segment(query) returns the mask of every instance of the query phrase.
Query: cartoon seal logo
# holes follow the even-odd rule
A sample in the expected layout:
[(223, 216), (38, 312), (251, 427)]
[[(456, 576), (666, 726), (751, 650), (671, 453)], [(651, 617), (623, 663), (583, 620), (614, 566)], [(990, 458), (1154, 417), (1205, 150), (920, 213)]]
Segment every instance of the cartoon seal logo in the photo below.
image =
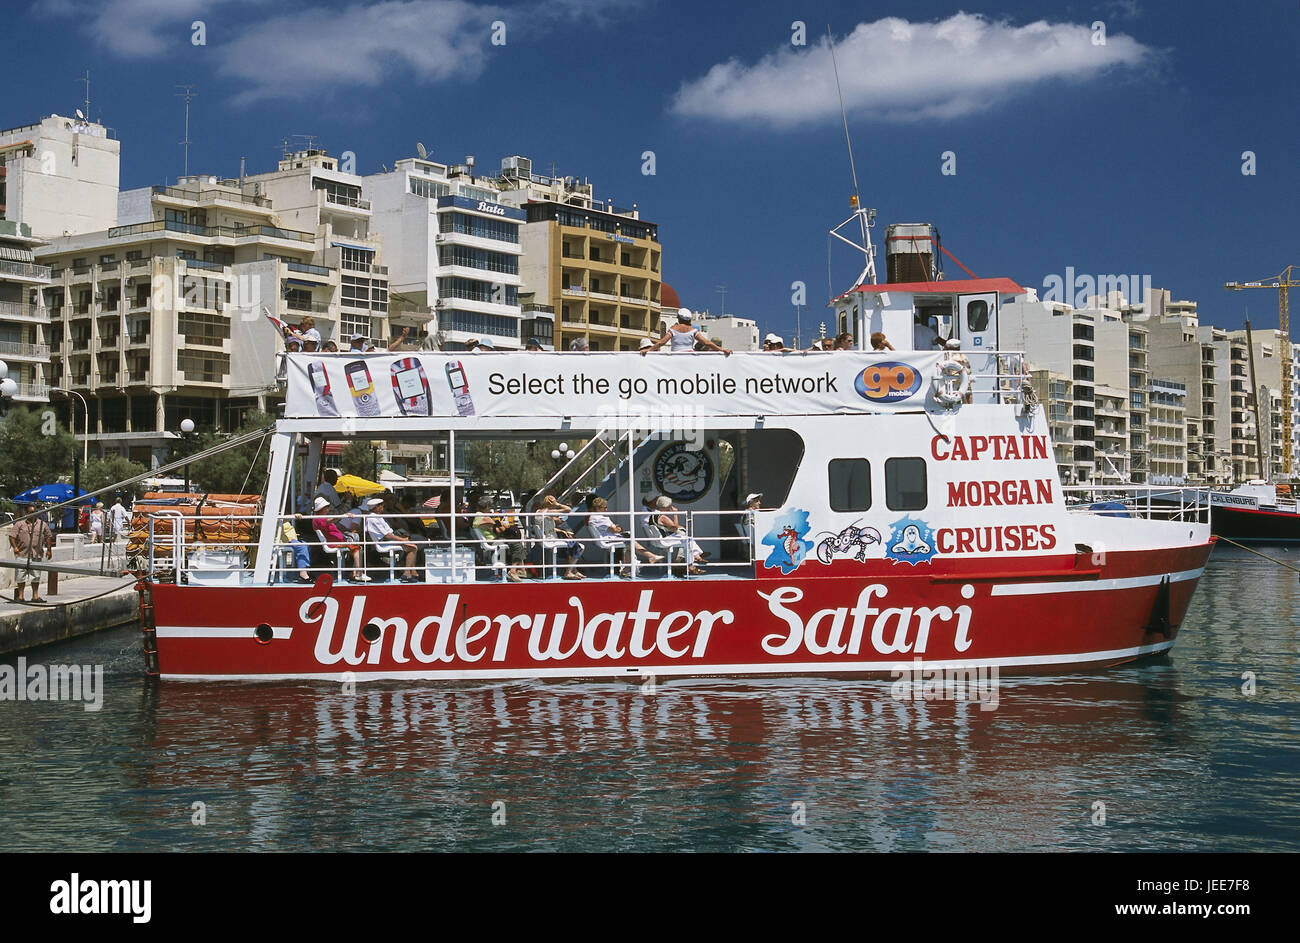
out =
[(813, 542), (805, 538), (810, 529), (808, 511), (796, 508), (782, 514), (775, 518), (772, 527), (760, 542), (773, 548), (765, 560), (763, 565), (768, 568), (780, 568), (783, 574), (787, 575), (797, 569), (813, 547)]
[(703, 449), (690, 450), (685, 442), (673, 442), (660, 451), (653, 463), (653, 479), (655, 488), (661, 493), (683, 503), (695, 502), (708, 492), (713, 480), (713, 463)]
[(891, 532), (885, 546), (885, 556), (893, 562), (905, 562), (913, 565), (930, 560), (935, 552), (935, 541), (933, 531), (925, 521), (907, 516), (891, 525)]
[(854, 378), (854, 387), (860, 396), (870, 401), (878, 403), (893, 403), (908, 399), (920, 389), (923, 381), (922, 374), (909, 364), (898, 362), (884, 362), (867, 366)]
[(819, 561), (824, 564), (830, 564), (837, 554), (852, 553), (858, 562), (864, 562), (869, 546), (881, 544), (881, 536), (878, 530), (872, 527), (859, 527), (856, 522), (837, 533), (822, 532), (827, 535), (817, 543), (816, 554)]

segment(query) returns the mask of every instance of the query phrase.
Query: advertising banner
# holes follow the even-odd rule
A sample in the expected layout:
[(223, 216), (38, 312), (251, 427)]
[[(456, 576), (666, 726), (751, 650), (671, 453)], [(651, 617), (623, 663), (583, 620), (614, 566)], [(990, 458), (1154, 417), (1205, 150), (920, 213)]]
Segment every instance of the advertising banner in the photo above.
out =
[(940, 354), (840, 352), (803, 354), (669, 355), (550, 353), (455, 353), (405, 352), (390, 354), (293, 354), (288, 356), (286, 418), (356, 417), (360, 418), (598, 416), (627, 407), (674, 411), (705, 416), (751, 416), (787, 414), (870, 413), (923, 409), (930, 400)]

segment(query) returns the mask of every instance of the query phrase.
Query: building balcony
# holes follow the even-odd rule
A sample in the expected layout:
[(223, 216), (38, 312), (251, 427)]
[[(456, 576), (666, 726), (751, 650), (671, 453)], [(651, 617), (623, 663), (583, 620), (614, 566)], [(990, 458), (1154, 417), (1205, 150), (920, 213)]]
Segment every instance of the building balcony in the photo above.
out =
[(285, 308), (292, 311), (313, 314), (326, 314), (330, 312), (330, 305), (317, 302), (300, 301), (289, 298), (284, 301)]
[(0, 259), (0, 279), (28, 281), (39, 283), (48, 283), (51, 279), (51, 267), (27, 262), (18, 262)]
[(371, 210), (371, 202), (363, 199), (336, 194), (322, 188), (319, 192), (324, 194), (325, 202), (333, 206), (354, 210), (368, 215)]
[(298, 261), (286, 261), (286, 266), (289, 271), (297, 273), (312, 275), (323, 277), (329, 277), (331, 271), (329, 268)]
[(50, 350), (49, 345), (4, 341), (0, 341), (0, 357), (14, 358), (26, 360), (45, 361), (49, 360)]
[(213, 188), (192, 190), (178, 187), (152, 186), (152, 192), (155, 196), (164, 197), (159, 202), (177, 201), (190, 204), (225, 202), (237, 205), (262, 207), (270, 210), (270, 200), (263, 196), (245, 194), (224, 189)]
[(0, 302), (0, 320), (20, 321), (30, 323), (49, 324), (50, 320), (51, 309), (43, 308), (29, 304), (13, 302)]
[(50, 387), (44, 383), (29, 381), (18, 381), (17, 389), (12, 398), (17, 401), (46, 402), (49, 398)]

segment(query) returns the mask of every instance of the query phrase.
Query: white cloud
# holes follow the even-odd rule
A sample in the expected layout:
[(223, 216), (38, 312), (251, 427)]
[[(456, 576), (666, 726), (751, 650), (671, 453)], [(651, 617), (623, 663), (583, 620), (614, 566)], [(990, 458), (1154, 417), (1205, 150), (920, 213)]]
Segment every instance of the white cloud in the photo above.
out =
[[(860, 24), (834, 47), (846, 107), (853, 113), (884, 120), (901, 121), (957, 117), (985, 110), (1048, 80), (1087, 80), (1115, 68), (1139, 66), (1154, 59), (1156, 51), (1127, 36), (1108, 33), (1105, 45), (1094, 45), (1090, 26), (1038, 21), (1019, 27), (973, 14), (959, 13), (939, 22), (913, 23), (893, 17)], [(748, 66), (734, 59), (714, 66), (703, 77), (682, 84), (670, 109), (680, 115), (786, 127), (838, 117), (839, 100), (827, 41), (824, 36), (814, 46), (784, 48)]]
[[(244, 89), (235, 100), (244, 102), (271, 97), (294, 98), (354, 87), (373, 87), (384, 81), (393, 66), (408, 68), (421, 82), (438, 81), (458, 76), (473, 77), (483, 69), (490, 49), (491, 22), (503, 16), (501, 8), (452, 0), (393, 0), (370, 6), (353, 5), (340, 10), (316, 9), (277, 17), (249, 26), (238, 36), (218, 49), (221, 73), (241, 80)], [(521, 19), (516, 28), (522, 30), (526, 23)], [(511, 38), (507, 19), (507, 44)]]
[(76, 20), (81, 26), (82, 31), (97, 43), (124, 57), (156, 56), (168, 52), (175, 53), (189, 48), (191, 44), (190, 23), (200, 18), (214, 34), (223, 25), (244, 14), (230, 11), (229, 7), (237, 5), (251, 6), (267, 0), (46, 0), (32, 7), (35, 14)]

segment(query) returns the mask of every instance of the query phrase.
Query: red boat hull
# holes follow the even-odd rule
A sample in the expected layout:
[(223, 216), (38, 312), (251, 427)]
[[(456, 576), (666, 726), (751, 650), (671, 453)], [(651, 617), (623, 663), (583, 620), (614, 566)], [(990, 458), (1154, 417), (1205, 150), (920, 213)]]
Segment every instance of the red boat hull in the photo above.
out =
[(221, 679), (454, 679), (771, 674), (897, 675), (899, 667), (996, 666), (1003, 673), (1050, 672), (1118, 664), (1171, 648), (1211, 548), (1208, 544), (1155, 551), (1057, 557), (950, 559), (914, 566), (886, 561), (837, 561), (814, 578), (763, 571), (758, 579), (594, 580), (579, 582), (490, 583), (240, 587), (150, 585), (160, 673), (164, 678)]

